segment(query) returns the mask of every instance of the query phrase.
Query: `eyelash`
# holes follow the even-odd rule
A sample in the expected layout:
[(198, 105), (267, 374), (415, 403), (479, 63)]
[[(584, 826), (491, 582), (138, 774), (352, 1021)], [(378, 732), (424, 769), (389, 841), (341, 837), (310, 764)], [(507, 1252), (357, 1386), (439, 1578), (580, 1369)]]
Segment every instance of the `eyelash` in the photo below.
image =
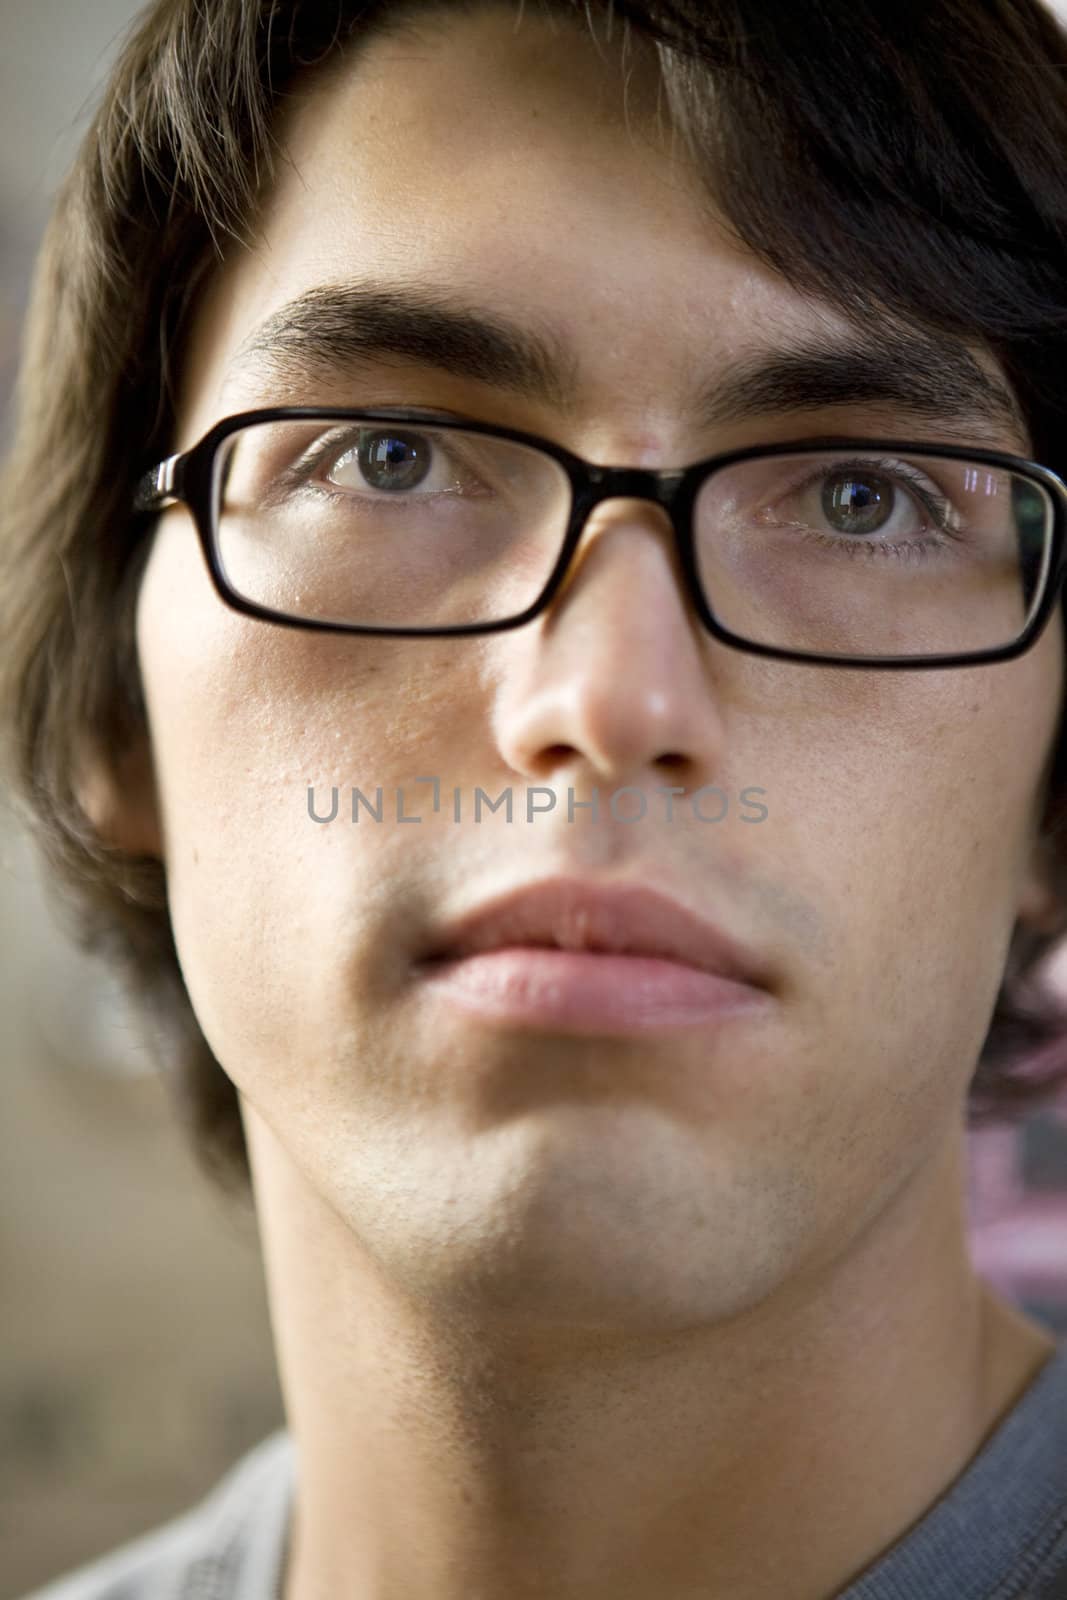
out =
[[(834, 464), (837, 470), (882, 471), (895, 483), (902, 480), (930, 515), (941, 538), (914, 540), (892, 543), (875, 539), (867, 541), (844, 535), (830, 535), (808, 527), (797, 531), (802, 542), (811, 542), (847, 555), (851, 559), (859, 556), (922, 560), (958, 537), (951, 523), (952, 506), (947, 497), (932, 493), (928, 480), (904, 463), (867, 459), (862, 461), (843, 461)], [(789, 491), (795, 494), (820, 481), (822, 475), (816, 474), (808, 477)]]
[[(354, 430), (349, 430), (337, 437), (327, 436), (315, 444), (310, 451), (279, 473), (277, 481), (279, 486), (287, 491), (309, 487), (315, 471), (325, 463), (336, 463), (349, 449), (358, 448), (360, 434), (370, 430), (360, 427)], [(327, 483), (315, 483), (314, 492), (328, 499), (338, 501), (352, 498), (341, 490)], [(398, 494), (392, 509), (402, 508), (406, 496)], [(389, 496), (374, 497), (382, 507), (390, 505)], [(397, 423), (396, 428), (417, 432), (417, 430)], [(425, 499), (435, 498), (432, 494), (421, 497)], [(434, 440), (433, 448), (441, 448)], [(455, 454), (462, 459), (458, 450)]]

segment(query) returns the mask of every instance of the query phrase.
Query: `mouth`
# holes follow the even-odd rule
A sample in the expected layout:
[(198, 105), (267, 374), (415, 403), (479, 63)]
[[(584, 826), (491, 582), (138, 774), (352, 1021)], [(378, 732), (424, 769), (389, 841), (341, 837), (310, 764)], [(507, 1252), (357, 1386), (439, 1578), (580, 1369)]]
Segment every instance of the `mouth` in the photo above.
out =
[(750, 950), (680, 902), (644, 884), (608, 885), (557, 878), (534, 884), (477, 907), (438, 933), (418, 969), (428, 989), (486, 1020), (579, 1033), (643, 1033), (720, 1023), (768, 1004), (767, 969)]
[(512, 947), (656, 958), (742, 982), (760, 984), (766, 980), (766, 964), (725, 931), (671, 896), (644, 884), (606, 884), (567, 878), (551, 878), (523, 887), (478, 906), (437, 931), (423, 958), (427, 962), (453, 961)]

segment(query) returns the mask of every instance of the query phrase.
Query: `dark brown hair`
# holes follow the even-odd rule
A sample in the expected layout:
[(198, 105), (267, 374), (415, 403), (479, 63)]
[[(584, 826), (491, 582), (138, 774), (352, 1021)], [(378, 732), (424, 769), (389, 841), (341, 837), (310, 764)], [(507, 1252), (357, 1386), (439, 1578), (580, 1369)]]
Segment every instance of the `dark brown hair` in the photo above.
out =
[[(131, 490), (140, 473), (171, 448), (174, 355), (195, 290), (232, 240), (246, 239), (275, 164), (274, 114), (297, 75), (417, 16), (478, 8), (357, 0), (154, 0), (133, 31), (57, 204), (40, 254), (17, 396), (15, 437), (0, 487), (0, 729), (18, 808), (37, 841), (79, 941), (118, 966), (138, 1000), (204, 1168), (222, 1185), (247, 1194), (248, 1166), (236, 1092), (202, 1035), (181, 977), (168, 912), (164, 865), (104, 845), (78, 801), (78, 752), (90, 747), (110, 763), (147, 734), (132, 622), (148, 544), (130, 519)], [(1067, 459), (1067, 40), (1036, 0), (543, 0), (530, 8), (570, 15), (655, 54), (671, 121), (739, 237), (789, 281), (856, 317), (888, 313), (988, 347), (1014, 384), (1041, 462), (1064, 473)], [(967, 1105), (972, 1122), (1020, 1113), (1067, 1080), (1067, 1022), (1034, 979), (1066, 918), (1042, 933), (1018, 927)], [(1067, 742), (1058, 732), (1038, 797), (1050, 884), (1067, 908)]]

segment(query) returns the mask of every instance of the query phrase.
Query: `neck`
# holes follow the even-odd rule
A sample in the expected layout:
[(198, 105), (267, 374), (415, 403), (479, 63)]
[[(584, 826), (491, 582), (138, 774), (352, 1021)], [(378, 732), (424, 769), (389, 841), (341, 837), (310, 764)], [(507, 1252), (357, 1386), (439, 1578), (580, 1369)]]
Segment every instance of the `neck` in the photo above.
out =
[(284, 1600), (324, 1600), (342, 1593), (364, 1600), (556, 1599), (695, 1600), (820, 1600), (842, 1588), (909, 1528), (960, 1472), (1056, 1347), (1048, 1335), (997, 1299), (973, 1274), (965, 1238), (962, 1134), (895, 1196), (842, 1257), (811, 1262), (775, 1292), (727, 1319), (665, 1334), (517, 1322), (485, 1291), (462, 1306), (418, 1303), (382, 1275), (351, 1230), (306, 1182), (264, 1124), (246, 1112), (280, 1374), (299, 1470)]

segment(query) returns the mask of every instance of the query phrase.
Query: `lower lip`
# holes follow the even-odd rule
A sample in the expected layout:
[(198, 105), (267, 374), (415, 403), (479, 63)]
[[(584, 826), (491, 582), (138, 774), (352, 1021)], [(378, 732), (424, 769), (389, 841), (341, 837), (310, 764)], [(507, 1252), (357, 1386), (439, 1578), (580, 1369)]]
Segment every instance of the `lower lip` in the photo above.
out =
[(767, 1006), (767, 991), (663, 958), (574, 951), (537, 947), (511, 947), (458, 959), (432, 962), (422, 968), (422, 981), (433, 992), (480, 1018), (581, 1034), (639, 1034), (710, 1025)]

